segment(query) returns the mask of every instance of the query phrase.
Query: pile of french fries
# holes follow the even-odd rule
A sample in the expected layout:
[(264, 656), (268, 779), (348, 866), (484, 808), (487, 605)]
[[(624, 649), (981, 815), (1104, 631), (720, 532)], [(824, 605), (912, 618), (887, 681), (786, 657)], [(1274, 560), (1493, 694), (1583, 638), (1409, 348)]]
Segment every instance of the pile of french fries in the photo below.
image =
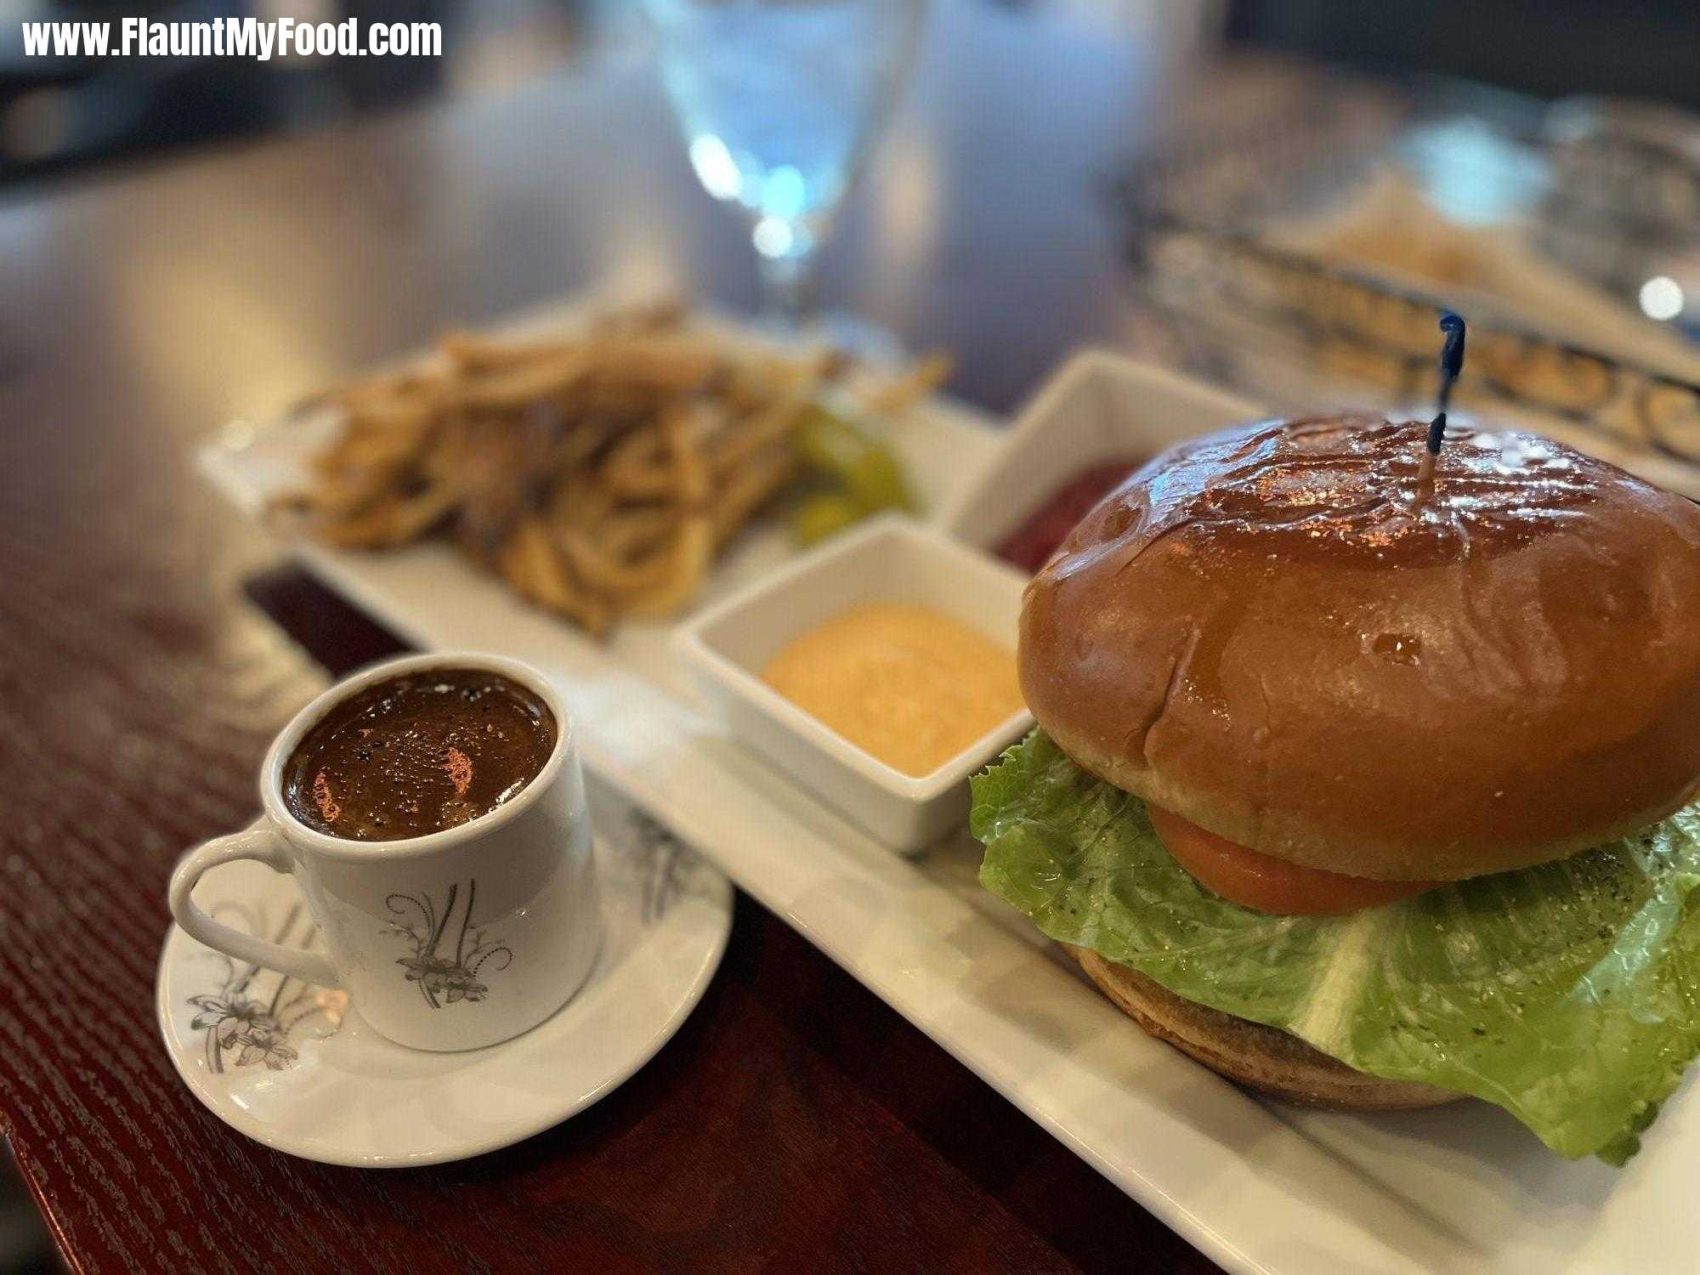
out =
[[(345, 421), (334, 441), (313, 458), (310, 485), (279, 502), (278, 514), (328, 545), (385, 550), (443, 531), (527, 598), (601, 636), (623, 617), (670, 617), (692, 601), (721, 547), (805, 469), (795, 435), (821, 393), (844, 379), (845, 360), (832, 352), (777, 353), (737, 346), (689, 324), (681, 311), (672, 307), (611, 315), (575, 339), (521, 345), (461, 334), (447, 336), (432, 364), (355, 383), (331, 395)], [(948, 369), (935, 358), (860, 396), (863, 410), (894, 415), (931, 390)]]

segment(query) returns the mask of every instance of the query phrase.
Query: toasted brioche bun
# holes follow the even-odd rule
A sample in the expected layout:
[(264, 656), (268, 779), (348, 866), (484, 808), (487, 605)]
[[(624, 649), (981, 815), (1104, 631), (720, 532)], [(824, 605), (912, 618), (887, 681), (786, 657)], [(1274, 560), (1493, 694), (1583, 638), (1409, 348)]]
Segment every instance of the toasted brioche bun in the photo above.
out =
[(1453, 430), (1440, 454), (1433, 494), (1415, 501), (1425, 425), (1358, 418), (1249, 424), (1185, 444), (1151, 462), (1087, 516), (1026, 592), (1018, 656), (1024, 695), (1040, 726), (1083, 768), (1226, 839), (1299, 865), (1385, 880), (1453, 880), (1541, 863), (1640, 830), (1686, 804), (1700, 781), (1700, 509), (1606, 464), (1534, 435)]
[(1384, 1110), (1429, 1107), (1457, 1100), (1463, 1095), (1416, 1082), (1387, 1080), (1364, 1074), (1320, 1052), (1286, 1032), (1229, 1015), (1181, 998), (1146, 976), (1108, 960), (1089, 949), (1064, 945), (1103, 993), (1151, 1035), (1170, 1044), (1229, 1079), (1263, 1093), (1296, 1104), (1336, 1110)]

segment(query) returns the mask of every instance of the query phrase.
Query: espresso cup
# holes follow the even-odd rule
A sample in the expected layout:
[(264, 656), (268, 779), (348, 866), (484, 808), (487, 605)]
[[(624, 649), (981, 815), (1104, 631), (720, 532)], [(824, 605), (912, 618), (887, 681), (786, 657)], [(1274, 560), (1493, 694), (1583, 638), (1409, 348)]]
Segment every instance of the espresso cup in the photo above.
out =
[[(592, 839), (582, 775), (564, 705), (546, 678), (521, 663), (486, 655), (450, 653), (408, 657), (380, 663), (334, 686), (299, 712), (269, 748), (259, 777), (263, 816), (247, 830), (207, 842), (184, 855), (170, 880), (170, 908), (178, 924), (195, 939), (239, 961), (269, 968), (320, 986), (345, 988), (361, 1017), (381, 1034), (407, 1047), (441, 1051), (471, 1049), (507, 1040), (548, 1018), (584, 984), (599, 950), (601, 930), (593, 880)], [(340, 702), (385, 679), (438, 668), (492, 671), (533, 692), (555, 716), (555, 746), (536, 776), (504, 804), (459, 826), (407, 839), (374, 842), (340, 838), (309, 827), (292, 814), (283, 797), (283, 770), (306, 733)], [(238, 859), (252, 859), (296, 878), (325, 942), (326, 954), (264, 941), (212, 919), (191, 898), (195, 885), (207, 870)]]

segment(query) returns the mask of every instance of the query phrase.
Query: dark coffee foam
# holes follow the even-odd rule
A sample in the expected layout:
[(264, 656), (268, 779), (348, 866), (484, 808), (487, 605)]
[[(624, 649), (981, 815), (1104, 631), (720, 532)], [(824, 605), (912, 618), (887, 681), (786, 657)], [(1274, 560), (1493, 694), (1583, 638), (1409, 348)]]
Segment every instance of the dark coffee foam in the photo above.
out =
[(367, 841), (413, 838), (452, 828), (494, 810), (519, 793), (542, 769), (554, 748), (558, 726), (548, 706), (531, 691), (496, 673), (474, 669), (434, 669), (404, 674), (370, 686), (334, 706), (299, 742), (283, 770), (283, 797), (291, 813), (307, 826), (336, 837)]

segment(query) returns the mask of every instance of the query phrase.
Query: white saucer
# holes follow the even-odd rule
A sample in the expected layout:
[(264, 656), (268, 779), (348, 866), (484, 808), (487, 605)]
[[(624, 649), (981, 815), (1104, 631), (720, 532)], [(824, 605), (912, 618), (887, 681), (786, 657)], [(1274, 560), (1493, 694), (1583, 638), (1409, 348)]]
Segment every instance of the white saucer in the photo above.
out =
[[(628, 1078), (666, 1043), (697, 1004), (718, 966), (731, 928), (731, 889), (725, 877), (649, 818), (589, 779), (604, 938), (597, 964), (575, 997), (545, 1023), (504, 1044), (462, 1053), (426, 1053), (401, 1047), (374, 1032), (347, 1003), (347, 996), (232, 962), (171, 926), (162, 953), (156, 989), (159, 1025), (173, 1063), (195, 1096), (229, 1126), (271, 1147), (316, 1161), (364, 1167), (423, 1165), (474, 1156), (518, 1142), (586, 1108)], [(310, 945), (317, 935), (293, 880), (250, 860), (215, 868), (203, 879), (196, 900), (226, 922), (283, 942)]]

